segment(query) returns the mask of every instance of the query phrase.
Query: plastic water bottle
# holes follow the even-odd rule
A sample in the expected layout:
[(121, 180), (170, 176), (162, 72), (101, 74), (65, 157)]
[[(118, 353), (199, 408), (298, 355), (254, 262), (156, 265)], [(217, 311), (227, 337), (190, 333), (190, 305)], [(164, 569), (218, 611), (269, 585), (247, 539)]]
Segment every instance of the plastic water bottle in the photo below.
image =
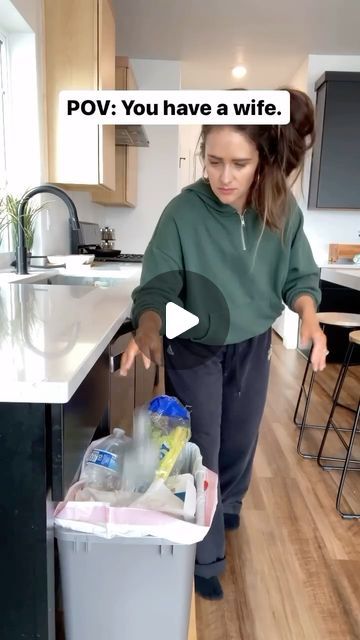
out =
[(112, 491), (121, 489), (123, 474), (123, 466), (125, 449), (129, 440), (125, 434), (124, 430), (119, 428), (115, 428), (110, 436), (106, 438), (100, 443), (99, 447), (92, 450), (86, 462), (84, 470), (84, 478), (87, 485), (99, 490), (108, 491)]

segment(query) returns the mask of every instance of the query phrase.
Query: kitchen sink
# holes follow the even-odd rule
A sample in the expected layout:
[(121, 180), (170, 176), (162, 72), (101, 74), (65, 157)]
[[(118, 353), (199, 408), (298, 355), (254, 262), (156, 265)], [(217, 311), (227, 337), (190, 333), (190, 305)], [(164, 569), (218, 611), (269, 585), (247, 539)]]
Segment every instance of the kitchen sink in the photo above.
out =
[(116, 278), (96, 276), (75, 276), (60, 274), (55, 274), (55, 275), (39, 278), (35, 280), (22, 282), (21, 284), (30, 284), (34, 285), (38, 284), (53, 285), (66, 285), (89, 286), (103, 288), (107, 288), (115, 286), (120, 286), (122, 283), (122, 278)]

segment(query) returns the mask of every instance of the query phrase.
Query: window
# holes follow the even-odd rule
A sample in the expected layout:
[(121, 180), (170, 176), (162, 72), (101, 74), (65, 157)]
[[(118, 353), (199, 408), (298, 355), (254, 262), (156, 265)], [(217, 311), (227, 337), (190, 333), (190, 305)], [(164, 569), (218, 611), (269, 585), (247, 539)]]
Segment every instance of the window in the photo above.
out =
[[(6, 38), (0, 33), (0, 201), (3, 199), (7, 185), (7, 174), (6, 151), (6, 132), (5, 128), (6, 118), (7, 80), (6, 51)], [(9, 229), (8, 226), (1, 229), (3, 216), (0, 210), (0, 252), (9, 251), (10, 247)]]
[(6, 157), (5, 134), (5, 125), (6, 103), (6, 41), (4, 36), (0, 32), (0, 191), (6, 188)]

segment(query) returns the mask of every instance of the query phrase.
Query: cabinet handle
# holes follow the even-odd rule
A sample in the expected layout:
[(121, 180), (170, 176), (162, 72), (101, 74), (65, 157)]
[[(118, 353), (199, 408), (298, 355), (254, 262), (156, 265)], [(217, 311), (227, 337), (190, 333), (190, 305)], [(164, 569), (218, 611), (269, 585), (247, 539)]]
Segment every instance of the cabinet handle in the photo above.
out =
[(118, 370), (120, 369), (121, 359), (121, 355), (123, 354), (116, 354), (118, 355), (114, 355), (110, 356), (110, 373), (114, 373)]
[(109, 365), (110, 373), (113, 373), (119, 369), (120, 367), (121, 358), (123, 345), (119, 345), (120, 352), (116, 353), (117, 348), (113, 347), (119, 338), (127, 334), (134, 334), (134, 328), (131, 319), (126, 319), (112, 339), (109, 346)]

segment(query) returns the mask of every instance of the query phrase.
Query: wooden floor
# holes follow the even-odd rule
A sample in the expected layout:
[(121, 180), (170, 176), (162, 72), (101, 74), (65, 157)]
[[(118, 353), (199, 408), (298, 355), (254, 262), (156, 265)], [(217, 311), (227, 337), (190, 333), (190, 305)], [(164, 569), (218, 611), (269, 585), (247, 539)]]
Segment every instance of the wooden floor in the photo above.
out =
[[(222, 579), (225, 597), (220, 603), (212, 603), (196, 596), (197, 640), (360, 640), (360, 521), (345, 521), (335, 511), (335, 499), (339, 473), (324, 471), (313, 461), (301, 459), (296, 453), (297, 430), (292, 421), (292, 417), (305, 361), (298, 352), (285, 350), (279, 338), (274, 333), (271, 377), (267, 405), (262, 425), (251, 487), (244, 504), (239, 531), (227, 533), (227, 569)], [(309, 418), (319, 421), (327, 418), (330, 403), (323, 389), (318, 386), (314, 400), (315, 409)], [(360, 510), (360, 473), (354, 471), (345, 491), (354, 509)], [(345, 400), (354, 402), (360, 387), (359, 367), (350, 374), (350, 393), (346, 394)], [(330, 388), (335, 379), (337, 368), (331, 365), (319, 377), (324, 388)], [(312, 430), (304, 445), (316, 450), (322, 432)], [(334, 439), (330, 444), (335, 454), (342, 452)], [(353, 417), (343, 411), (349, 425)]]

